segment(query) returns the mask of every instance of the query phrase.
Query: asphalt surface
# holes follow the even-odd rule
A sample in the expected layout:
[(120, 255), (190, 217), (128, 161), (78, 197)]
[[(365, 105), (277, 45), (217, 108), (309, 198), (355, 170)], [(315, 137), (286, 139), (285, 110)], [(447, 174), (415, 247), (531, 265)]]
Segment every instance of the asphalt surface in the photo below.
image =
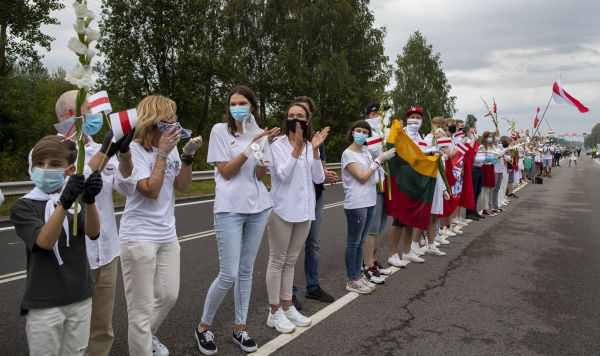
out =
[[(354, 299), (277, 350), (276, 355), (402, 354), (429, 355), (435, 354), (486, 355), (526, 354), (537, 355), (598, 354), (600, 347), (600, 235), (598, 231), (600, 193), (599, 188), (600, 164), (582, 156), (577, 168), (568, 168), (566, 159), (542, 185), (526, 185), (500, 215), (472, 223), (463, 229), (464, 235), (452, 238), (445, 257), (427, 257), (424, 264), (411, 264), (390, 276), (373, 294)], [(197, 355), (193, 331), (200, 319), (207, 290), (218, 273), (218, 259), (212, 221), (212, 203), (208, 201), (176, 207), (178, 236), (183, 237), (181, 244), (181, 286), (178, 302), (159, 330), (158, 337), (169, 349), (171, 355)], [(22, 271), (25, 266), (24, 246), (12, 230), (0, 231), (0, 289), (2, 324), (0, 335), (0, 354), (5, 355), (22, 355), (27, 353), (24, 318), (17, 314), (26, 279), (9, 280), (7, 274)], [(325, 210), (321, 242), (320, 284), (337, 299), (346, 295), (344, 257), (346, 221), (342, 205), (334, 205)], [(277, 337), (278, 333), (266, 326), (268, 308), (264, 274), (268, 258), (268, 242), (265, 234), (255, 265), (253, 290), (247, 324), (250, 335), (262, 346)], [(231, 340), (233, 321), (233, 297), (230, 291), (217, 314), (213, 326), (220, 355), (244, 355)], [(114, 319), (115, 339), (112, 355), (127, 355), (127, 316), (122, 281), (119, 273)], [(312, 315), (329, 304), (304, 298), (303, 255), (296, 267), (296, 282), (305, 315)], [(325, 205), (344, 201), (340, 184), (325, 190)], [(387, 260), (388, 232), (386, 228), (376, 257), (383, 262)]]

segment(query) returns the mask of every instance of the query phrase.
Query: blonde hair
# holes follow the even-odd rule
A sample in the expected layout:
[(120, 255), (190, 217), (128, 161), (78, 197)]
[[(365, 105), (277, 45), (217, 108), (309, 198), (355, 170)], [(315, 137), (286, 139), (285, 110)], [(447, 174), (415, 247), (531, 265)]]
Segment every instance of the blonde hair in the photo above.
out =
[(435, 117), (432, 119), (432, 123), (434, 127), (435, 126), (439, 128), (443, 128), (445, 124), (445, 122), (443, 118), (441, 117)]
[(172, 100), (161, 95), (150, 95), (141, 100), (136, 109), (139, 121), (139, 122), (135, 130), (134, 138), (146, 151), (151, 152), (152, 150), (152, 141), (154, 134), (154, 129), (157, 122), (168, 119), (171, 115), (175, 115), (176, 111), (176, 103)]

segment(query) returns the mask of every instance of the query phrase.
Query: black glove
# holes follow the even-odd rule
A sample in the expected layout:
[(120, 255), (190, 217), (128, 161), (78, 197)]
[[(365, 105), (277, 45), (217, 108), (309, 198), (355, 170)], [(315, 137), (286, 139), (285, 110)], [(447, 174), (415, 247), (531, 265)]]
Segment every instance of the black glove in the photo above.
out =
[(103, 143), (101, 147), (100, 152), (104, 154), (109, 158), (115, 155), (115, 154), (119, 149), (119, 144), (114, 142), (111, 144), (113, 136), (113, 134), (112, 130), (109, 130), (105, 133)]
[(85, 183), (84, 176), (80, 174), (74, 174), (70, 176), (68, 181), (63, 190), (59, 200), (60, 203), (63, 207), (66, 210), (70, 209), (77, 197), (83, 192)]
[(85, 204), (91, 204), (95, 203), (95, 198), (100, 192), (102, 188), (103, 183), (101, 175), (98, 171), (94, 171), (85, 181), (84, 188), (82, 196), (82, 202)]
[(132, 130), (123, 137), (117, 141), (117, 144), (119, 148), (121, 154), (127, 153), (130, 149), (129, 146), (131, 142), (134, 135), (135, 129), (134, 127)]

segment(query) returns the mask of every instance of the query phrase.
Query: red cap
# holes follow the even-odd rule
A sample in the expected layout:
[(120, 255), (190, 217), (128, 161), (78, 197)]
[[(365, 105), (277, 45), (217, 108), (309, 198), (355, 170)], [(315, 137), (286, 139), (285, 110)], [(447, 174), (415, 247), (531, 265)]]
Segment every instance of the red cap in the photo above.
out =
[(423, 116), (423, 110), (417, 107), (411, 107), (406, 114), (406, 117), (408, 117), (412, 114), (420, 114), (418, 115)]

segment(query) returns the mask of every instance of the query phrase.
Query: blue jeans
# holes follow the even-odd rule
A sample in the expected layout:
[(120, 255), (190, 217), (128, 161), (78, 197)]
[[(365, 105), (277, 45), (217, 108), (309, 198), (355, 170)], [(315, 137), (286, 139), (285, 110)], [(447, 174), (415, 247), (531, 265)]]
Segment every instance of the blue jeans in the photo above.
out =
[[(306, 282), (306, 288), (308, 292), (312, 292), (319, 287), (318, 272), (320, 249), (320, 233), (323, 219), (324, 205), (323, 195), (322, 195), (316, 199), (315, 212), (315, 220), (311, 222), (311, 227), (305, 244), (305, 252), (304, 267)], [(293, 295), (297, 295), (297, 288), (294, 284), (293, 289)]]
[(344, 209), (347, 219), (347, 243), (345, 253), (345, 258), (347, 277), (349, 281), (353, 281), (357, 279), (361, 276), (363, 248), (363, 244), (366, 239), (372, 218), (374, 214), (375, 206), (353, 209)]
[(228, 291), (235, 284), (234, 290), (235, 312), (235, 324), (246, 324), (247, 316), (252, 284), (252, 277), (254, 262), (265, 230), (267, 219), (272, 209), (267, 209), (259, 213), (253, 214), (221, 213), (215, 213), (214, 222), (220, 262), (220, 272), (209, 288), (201, 321), (207, 325), (211, 325), (216, 312)]

